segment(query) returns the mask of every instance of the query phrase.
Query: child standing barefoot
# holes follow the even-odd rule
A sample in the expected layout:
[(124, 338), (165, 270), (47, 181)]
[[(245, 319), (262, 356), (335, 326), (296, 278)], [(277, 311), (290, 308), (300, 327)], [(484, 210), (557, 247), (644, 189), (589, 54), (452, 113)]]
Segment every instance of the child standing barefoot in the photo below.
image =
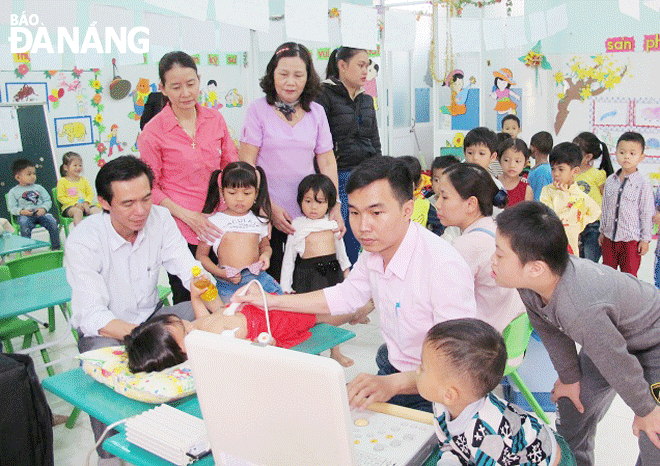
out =
[(100, 206), (93, 204), (94, 194), (90, 185), (86, 178), (81, 175), (83, 168), (82, 159), (80, 155), (74, 152), (68, 152), (63, 155), (63, 162), (60, 168), (61, 177), (57, 184), (57, 198), (61, 206), (63, 216), (72, 218), (75, 226), (86, 216), (101, 212)]
[[(256, 168), (245, 162), (231, 162), (223, 171), (215, 170), (211, 175), (206, 201), (202, 213), (212, 214), (208, 219), (224, 232), (213, 244), (200, 243), (196, 253), (197, 259), (201, 262), (205, 269), (216, 277), (219, 295), (226, 304), (237, 289), (255, 279), (259, 281), (266, 292), (281, 294), (281, 288), (273, 278), (265, 272), (269, 265), (272, 252), (268, 237), (268, 223), (270, 216), (270, 203), (268, 194), (266, 177), (261, 168)], [(227, 207), (224, 212), (216, 212), (222, 196)], [(217, 256), (218, 264), (214, 263), (209, 256), (212, 247)], [(260, 174), (260, 182), (257, 176), (257, 169)]]
[[(334, 220), (329, 220), (327, 214), (336, 205), (337, 194), (334, 184), (327, 176), (319, 174), (305, 176), (299, 185), (297, 199), (304, 216), (293, 219), (292, 224), (296, 232), (288, 237), (285, 249), (280, 282), (283, 291), (287, 293), (303, 293), (319, 290), (340, 283), (349, 273), (351, 264), (346, 253), (345, 245), (335, 232), (339, 227)], [(353, 364), (353, 360), (343, 355), (338, 346), (331, 349), (331, 357), (346, 367)]]

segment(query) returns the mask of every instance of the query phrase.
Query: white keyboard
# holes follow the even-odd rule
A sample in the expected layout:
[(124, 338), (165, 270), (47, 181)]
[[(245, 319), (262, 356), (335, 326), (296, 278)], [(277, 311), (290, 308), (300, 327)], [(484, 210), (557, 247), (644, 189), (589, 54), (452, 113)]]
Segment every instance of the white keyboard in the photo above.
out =
[[(360, 466), (374, 465), (393, 466), (421, 466), (438, 442), (434, 427), (428, 424), (391, 415), (369, 411), (361, 411), (353, 410), (351, 414), (353, 423), (354, 452), (356, 459), (356, 464)], [(363, 462), (363, 457), (372, 462)]]
[(362, 450), (354, 449), (355, 466), (393, 466), (393, 463), (380, 455)]

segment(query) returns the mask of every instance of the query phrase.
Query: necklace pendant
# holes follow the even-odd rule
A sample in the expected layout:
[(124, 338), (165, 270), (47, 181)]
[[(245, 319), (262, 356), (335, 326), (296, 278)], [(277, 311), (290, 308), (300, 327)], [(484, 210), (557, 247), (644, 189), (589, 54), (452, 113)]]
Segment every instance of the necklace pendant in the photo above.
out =
[(196, 146), (194, 139), (192, 143), (192, 148), (194, 149)]

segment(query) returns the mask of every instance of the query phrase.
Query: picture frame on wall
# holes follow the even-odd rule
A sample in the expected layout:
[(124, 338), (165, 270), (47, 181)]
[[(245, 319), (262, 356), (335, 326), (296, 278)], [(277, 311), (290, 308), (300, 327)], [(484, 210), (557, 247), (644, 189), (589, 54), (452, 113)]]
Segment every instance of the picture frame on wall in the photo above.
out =
[(48, 86), (46, 82), (7, 82), (5, 85), (5, 94), (7, 103), (46, 103), (49, 110), (48, 91)]
[(90, 145), (95, 143), (94, 139), (92, 121), (91, 116), (74, 116), (70, 117), (66, 117), (54, 118), (55, 133), (56, 145), (58, 148), (84, 145)]

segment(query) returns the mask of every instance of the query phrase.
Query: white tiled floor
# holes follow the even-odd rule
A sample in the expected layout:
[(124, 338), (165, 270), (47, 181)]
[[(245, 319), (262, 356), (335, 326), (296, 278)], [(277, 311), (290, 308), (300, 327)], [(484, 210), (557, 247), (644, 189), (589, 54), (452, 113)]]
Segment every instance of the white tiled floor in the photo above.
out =
[[(609, 411), (599, 426), (596, 447), (596, 466), (634, 466), (637, 455), (636, 438), (632, 435), (631, 428), (633, 412), (617, 397)], [(55, 466), (83, 466), (87, 454), (94, 444), (88, 416), (84, 413), (78, 420), (74, 428), (70, 430), (61, 425), (54, 428)], [(354, 339), (343, 345), (343, 353), (355, 359), (355, 365), (346, 369), (346, 379), (350, 380), (360, 372), (375, 373), (376, 367), (374, 359), (377, 348), (383, 342), (378, 325), (378, 316), (371, 314), (372, 322), (366, 325), (349, 326), (357, 335)], [(78, 366), (74, 358), (78, 351), (72, 338), (67, 343), (51, 352), (53, 360), (59, 357), (70, 356), (69, 360), (56, 367), (56, 373)], [(654, 250), (656, 244), (652, 244), (650, 252), (643, 260), (639, 275), (644, 280), (652, 283)], [(69, 415), (72, 407), (52, 394), (45, 392), (53, 413)], [(45, 378), (46, 372), (39, 358), (35, 358), (38, 375)], [(66, 328), (60, 315), (57, 335)], [(41, 311), (38, 316), (45, 319), (46, 311)], [(95, 453), (90, 464), (96, 465)], [(57, 336), (45, 335), (46, 340)]]

